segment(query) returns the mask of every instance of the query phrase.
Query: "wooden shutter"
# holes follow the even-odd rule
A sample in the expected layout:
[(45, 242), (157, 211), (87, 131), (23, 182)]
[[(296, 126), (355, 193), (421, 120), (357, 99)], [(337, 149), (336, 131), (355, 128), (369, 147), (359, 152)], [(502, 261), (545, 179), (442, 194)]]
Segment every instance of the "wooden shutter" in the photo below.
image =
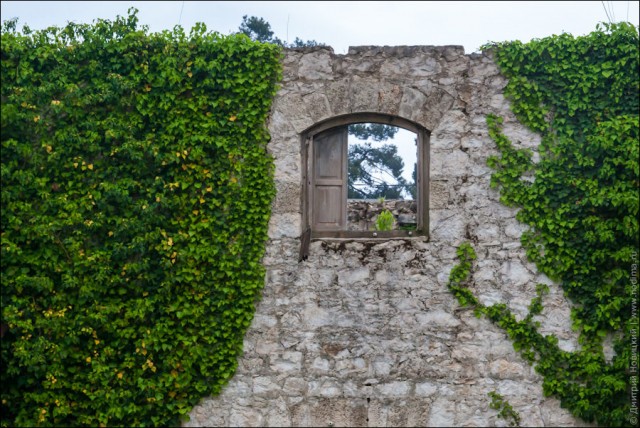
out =
[(312, 213), (312, 228), (317, 231), (346, 230), (347, 218), (347, 126), (330, 129), (318, 134), (313, 139), (312, 146), (312, 193), (311, 197)]

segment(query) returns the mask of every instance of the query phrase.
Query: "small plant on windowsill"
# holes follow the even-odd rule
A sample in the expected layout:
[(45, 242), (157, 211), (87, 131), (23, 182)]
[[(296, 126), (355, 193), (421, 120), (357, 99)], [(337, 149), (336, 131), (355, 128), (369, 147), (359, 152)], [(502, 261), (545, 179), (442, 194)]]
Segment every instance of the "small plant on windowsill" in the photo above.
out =
[(394, 217), (390, 210), (384, 210), (377, 217), (375, 226), (376, 230), (381, 231), (389, 231), (393, 229), (394, 223)]

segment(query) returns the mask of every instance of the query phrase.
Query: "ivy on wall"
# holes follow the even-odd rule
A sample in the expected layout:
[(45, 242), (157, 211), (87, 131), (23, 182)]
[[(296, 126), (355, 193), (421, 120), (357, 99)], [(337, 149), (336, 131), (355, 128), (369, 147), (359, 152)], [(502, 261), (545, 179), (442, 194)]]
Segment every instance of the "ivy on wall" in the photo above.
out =
[(1, 62), (2, 81), (1, 228), (2, 324), (9, 328), (2, 339), (2, 426), (174, 426), (202, 397), (217, 393), (235, 371), (245, 331), (250, 324), (264, 282), (263, 255), (274, 188), (272, 158), (265, 152), (268, 135), (265, 124), (280, 74), (280, 48), (255, 42), (243, 35), (219, 36), (198, 23), (187, 36), (180, 27), (149, 35), (147, 27), (138, 28), (135, 9), (124, 18), (32, 32), (26, 27), (18, 33), (13, 20), (3, 24)]
[(493, 410), (498, 410), (498, 417), (508, 421), (509, 426), (519, 427), (521, 420), (520, 415), (513, 408), (508, 401), (505, 401), (503, 396), (495, 391), (492, 391), (487, 394), (492, 400), (490, 406)]
[[(490, 134), (502, 155), (488, 159), (493, 169), (492, 185), (500, 187), (502, 203), (520, 208), (517, 218), (531, 228), (523, 234), (522, 242), (529, 258), (543, 272), (559, 283), (573, 304), (572, 321), (579, 334), (580, 349), (573, 352), (561, 351), (556, 337), (539, 334), (534, 316), (543, 312), (542, 299), (547, 287), (541, 284), (525, 318), (519, 321), (503, 303), (488, 307), (481, 305), (464, 283), (472, 268), (473, 250), (467, 243), (459, 248), (461, 263), (451, 273), (450, 288), (462, 305), (474, 305), (477, 314), (484, 314), (507, 332), (515, 347), (542, 374), (544, 394), (556, 396), (577, 417), (606, 426), (634, 425), (631, 405), (632, 329), (637, 336), (637, 319), (632, 318), (632, 302), (638, 295), (632, 289), (633, 254), (638, 255), (639, 125), (638, 29), (628, 23), (601, 26), (588, 36), (576, 37), (566, 34), (533, 41), (529, 43), (509, 42), (488, 45), (502, 71), (510, 79), (505, 91), (519, 120), (542, 136), (539, 161), (534, 163), (530, 152), (515, 148), (501, 130), (501, 119), (491, 115), (487, 119)], [(615, 355), (609, 363), (603, 354), (603, 339), (613, 337)]]

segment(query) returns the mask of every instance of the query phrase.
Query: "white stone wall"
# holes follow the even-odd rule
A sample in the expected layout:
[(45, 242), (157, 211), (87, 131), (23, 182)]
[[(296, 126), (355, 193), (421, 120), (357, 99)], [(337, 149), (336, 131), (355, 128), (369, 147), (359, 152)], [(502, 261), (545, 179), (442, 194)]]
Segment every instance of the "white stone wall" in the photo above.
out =
[[(192, 411), (187, 426), (507, 426), (489, 406), (488, 391), (498, 391), (521, 414), (523, 426), (584, 426), (551, 398), (543, 397), (540, 377), (514, 350), (505, 333), (485, 319), (475, 319), (471, 310), (461, 309), (446, 287), (449, 272), (456, 263), (455, 250), (460, 243), (470, 240), (478, 255), (471, 287), (483, 303), (505, 302), (519, 317), (524, 317), (538, 282), (554, 284), (527, 261), (519, 240), (524, 227), (515, 220), (516, 211), (500, 204), (498, 191), (489, 188), (491, 171), (486, 165), (487, 157), (498, 152), (487, 131), (486, 114), (493, 113), (505, 117), (505, 133), (520, 146), (536, 148), (540, 139), (517, 123), (502, 92), (506, 83), (491, 58), (481, 54), (465, 55), (462, 47), (352, 47), (347, 55), (335, 55), (329, 47), (286, 51), (283, 80), (273, 106), (269, 127), (272, 138), (269, 148), (275, 159), (277, 192), (269, 231), (270, 237), (264, 261), (267, 271), (264, 293), (244, 342), (244, 353), (235, 376), (219, 396), (206, 399)], [(407, 118), (430, 130), (430, 239), (419, 238), (381, 241), (312, 241), (308, 260), (298, 263), (301, 228), (301, 134), (316, 123), (334, 116), (358, 112), (378, 112)], [(577, 341), (570, 328), (569, 305), (558, 286), (551, 284), (551, 292), (544, 300), (544, 312), (539, 318), (544, 332), (558, 335), (562, 349), (576, 349)]]

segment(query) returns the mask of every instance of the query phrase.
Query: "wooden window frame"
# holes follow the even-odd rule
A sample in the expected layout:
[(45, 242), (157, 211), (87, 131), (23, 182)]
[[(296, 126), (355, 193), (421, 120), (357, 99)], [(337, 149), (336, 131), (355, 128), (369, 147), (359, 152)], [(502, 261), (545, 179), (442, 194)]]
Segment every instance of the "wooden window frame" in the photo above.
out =
[[(428, 130), (414, 122), (399, 117), (374, 113), (356, 113), (332, 118), (315, 125), (301, 135), (302, 155), (303, 166), (302, 171), (302, 200), (303, 240), (307, 242), (312, 239), (383, 239), (425, 237), (429, 238), (429, 140), (430, 134)], [(344, 229), (328, 230), (315, 230), (312, 223), (314, 200), (314, 163), (312, 158), (314, 151), (314, 137), (330, 129), (360, 123), (378, 123), (403, 128), (415, 133), (417, 137), (417, 202), (417, 229), (412, 231), (401, 230), (385, 231), (352, 231)], [(346, 192), (348, 177), (344, 175), (344, 188)], [(344, 195), (345, 210), (347, 203), (346, 194)]]

